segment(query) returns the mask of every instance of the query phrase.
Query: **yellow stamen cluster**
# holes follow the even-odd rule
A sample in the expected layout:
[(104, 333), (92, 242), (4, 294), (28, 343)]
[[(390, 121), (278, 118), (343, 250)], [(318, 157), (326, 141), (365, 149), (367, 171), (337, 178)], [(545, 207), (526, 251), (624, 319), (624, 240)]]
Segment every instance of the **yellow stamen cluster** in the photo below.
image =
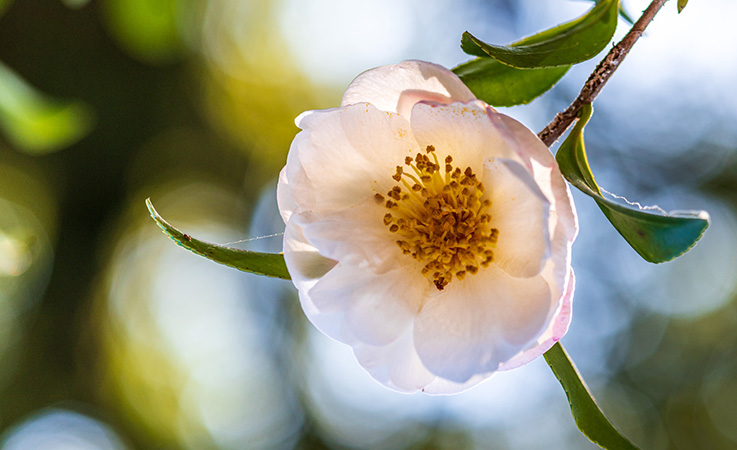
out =
[(469, 166), (464, 170), (452, 167), (453, 158), (447, 155), (442, 168), (437, 158), (434, 146), (426, 147), (426, 154), (418, 153), (415, 158), (406, 157), (405, 164), (410, 170), (398, 165), (392, 178), (399, 183), (384, 196), (378, 193), (374, 197), (390, 211), (383, 216), (383, 223), (399, 238), (396, 242), (402, 252), (423, 263), (422, 273), (433, 281), (438, 290), (442, 290), (455, 278), (461, 280), (468, 274), (475, 275), (481, 267), (487, 267), (493, 260), (493, 251), (499, 235), (499, 230), (491, 227), (490, 200), (483, 198), (484, 186)]

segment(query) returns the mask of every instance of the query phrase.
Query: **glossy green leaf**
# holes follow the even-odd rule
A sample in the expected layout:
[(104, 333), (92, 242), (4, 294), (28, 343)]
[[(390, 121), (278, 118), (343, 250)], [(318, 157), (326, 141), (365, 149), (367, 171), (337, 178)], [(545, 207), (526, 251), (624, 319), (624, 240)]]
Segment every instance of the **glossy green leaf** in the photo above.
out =
[(617, 25), (617, 18), (619, 7), (619, 0), (601, 0), (595, 4), (591, 10), (584, 15), (574, 20), (544, 31), (507, 46), (487, 44), (467, 32), (463, 34), (461, 46), (466, 53), (477, 56), (490, 56), (505, 64), (519, 68), (557, 67), (579, 63), (594, 57), (608, 45), (612, 38)]
[(637, 450), (638, 448), (622, 435), (615, 428), (603, 413), (597, 404), (577, 369), (562, 346), (559, 342), (544, 354), (545, 359), (564, 389), (570, 405), (573, 417), (580, 431), (592, 441), (601, 447), (608, 450)]
[(50, 98), (36, 90), (4, 64), (0, 63), (0, 126), (8, 139), (15, 147), (28, 153), (37, 154), (53, 152), (73, 144), (87, 135), (92, 130), (93, 116), (91, 109), (81, 101), (62, 101)]
[(556, 159), (563, 174), (570, 183), (594, 199), (602, 211), (612, 224), (637, 253), (650, 262), (657, 263), (669, 261), (681, 255), (693, 247), (709, 225), (709, 215), (704, 211), (685, 212), (676, 214), (659, 211), (655, 208), (643, 208), (636, 204), (623, 205), (604, 197), (594, 178), (588, 163), (584, 144), (583, 131), (593, 111), (591, 105), (587, 104), (582, 109), (577, 123), (556, 154)]
[(493, 106), (510, 106), (528, 103), (554, 86), (568, 70), (570, 66), (536, 69), (517, 69), (501, 63), (487, 56), (478, 58), (457, 66), (453, 70), (478, 98)]
[(688, 0), (678, 0), (677, 5), (678, 13), (682, 12), (682, 11), (686, 6), (688, 2)]
[(290, 279), (286, 266), (283, 255), (248, 251), (210, 243), (197, 239), (176, 229), (163, 219), (157, 212), (148, 198), (145, 203), (152, 217), (164, 232), (168, 236), (180, 246), (198, 255), (209, 259), (218, 263), (238, 269), (242, 271), (284, 279)]

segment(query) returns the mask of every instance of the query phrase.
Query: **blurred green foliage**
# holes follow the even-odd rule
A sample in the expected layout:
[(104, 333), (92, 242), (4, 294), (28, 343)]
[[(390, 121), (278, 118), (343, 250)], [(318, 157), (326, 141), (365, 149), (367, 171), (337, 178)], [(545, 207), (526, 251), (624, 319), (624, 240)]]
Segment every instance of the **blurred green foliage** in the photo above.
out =
[[(398, 395), (365, 381), (367, 375), (348, 366), (353, 356), (312, 331), (288, 282), (255, 277), (206, 261), (172, 244), (152, 222), (142, 202), (149, 196), (168, 220), (211, 242), (227, 243), (283, 231), (272, 189), (295, 132), (294, 117), (302, 111), (338, 105), (343, 86), (317, 86), (295, 66), (277, 25), (283, 2), (153, 0), (78, 2), (32, 2), (0, 0), (0, 61), (13, 71), (4, 93), (27, 104), (4, 114), (31, 117), (65, 105), (88, 105), (58, 112), (74, 126), (56, 127), (55, 121), (25, 124), (72, 134), (52, 153), (25, 146), (4, 127), (0, 140), (0, 446), (20, 441), (24, 424), (47, 424), (33, 429), (37, 439), (44, 431), (59, 442), (63, 436), (47, 420), (76, 419), (60, 429), (90, 439), (113, 433), (107, 448), (545, 448), (560, 441), (562, 448), (591, 448), (572, 423), (563, 393), (546, 368), (542, 381), (523, 371), (498, 376), (466, 395), (449, 398)], [(636, 444), (653, 449), (730, 449), (737, 445), (737, 418), (731, 406), (737, 392), (737, 314), (730, 256), (717, 253), (734, 247), (737, 174), (734, 144), (716, 142), (713, 134), (695, 135), (690, 153), (704, 156), (685, 162), (674, 156), (672, 142), (649, 141), (646, 147), (612, 140), (595, 118), (587, 130), (589, 148), (606, 149), (591, 157), (593, 167), (618, 167), (625, 187), (666, 172), (658, 184), (675, 193), (687, 181), (692, 196), (713, 199), (713, 225), (698, 247), (674, 263), (647, 267), (597, 218), (601, 213), (578, 201), (582, 224), (574, 262), (578, 280), (573, 327), (565, 343), (606, 412)], [(527, 2), (497, 0), (491, 5), (465, 1), (480, 17), (514, 26)], [(535, 114), (549, 118), (570, 100), (571, 87), (559, 86), (541, 98)], [(691, 286), (698, 293), (683, 300), (683, 311), (650, 302), (659, 295), (671, 300)], [(249, 250), (279, 252), (278, 237), (237, 244)], [(668, 113), (657, 104), (629, 108), (634, 120)], [(424, 10), (457, 7), (412, 2), (424, 33), (441, 29), (421, 22)], [(664, 166), (654, 169), (637, 157), (667, 150)], [(615, 124), (623, 117), (607, 117), (606, 92), (598, 109), (600, 123)], [(722, 160), (703, 168), (718, 148), (724, 150)], [(549, 381), (552, 393), (534, 391)], [(681, 17), (700, 11), (696, 2)], [(446, 36), (456, 42), (463, 27)], [(26, 139), (45, 137), (34, 130)]]

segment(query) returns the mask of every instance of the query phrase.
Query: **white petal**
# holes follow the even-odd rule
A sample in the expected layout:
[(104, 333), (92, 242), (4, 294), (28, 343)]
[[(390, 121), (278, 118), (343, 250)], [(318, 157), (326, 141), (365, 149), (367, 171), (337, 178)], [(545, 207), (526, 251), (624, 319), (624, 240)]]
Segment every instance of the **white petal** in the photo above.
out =
[[(394, 237), (382, 221), (387, 209), (372, 198), (354, 206), (335, 211), (313, 212), (299, 212), (292, 215), (292, 221), (297, 222), (307, 241), (319, 250), (322, 255), (333, 260), (352, 263), (357, 266), (363, 264), (375, 273), (383, 273), (397, 265), (395, 260), (402, 255)], [(403, 257), (400, 261), (408, 265), (414, 260)]]
[(423, 363), (432, 373), (457, 383), (464, 383), (475, 375), (493, 372), (504, 362), (528, 347), (546, 328), (553, 311), (557, 306), (557, 299), (553, 300), (548, 284), (541, 276), (530, 278), (514, 278), (493, 264), (474, 276), (469, 276), (461, 282), (452, 283), (439, 295), (430, 298), (418, 316), (415, 325), (415, 341), (418, 353)]
[(550, 243), (548, 225), (549, 203), (529, 173), (518, 162), (496, 159), (486, 163), (482, 179), (492, 203), (490, 210), (493, 226), (501, 231), (494, 253), (494, 262), (509, 274), (515, 277), (531, 277), (539, 274), (550, 255)]
[(558, 309), (555, 313), (548, 327), (532, 346), (504, 363), (497, 369), (500, 371), (514, 369), (530, 362), (546, 352), (565, 335), (569, 327), (572, 317), (572, 301), (575, 288), (575, 277), (571, 268), (566, 292), (562, 299)]
[(446, 68), (432, 63), (420, 61), (405, 61), (399, 64), (384, 66), (366, 71), (357, 77), (348, 87), (343, 97), (342, 106), (358, 103), (370, 103), (384, 111), (397, 112), (409, 120), (413, 104), (422, 101), (435, 101), (443, 103), (466, 102), (476, 98), (458, 77)]
[(431, 395), (449, 395), (459, 393), (467, 390), (473, 387), (492, 376), (494, 373), (486, 373), (473, 376), (465, 382), (461, 383), (457, 383), (443, 378), (438, 377), (422, 389), (423, 393)]
[(301, 209), (317, 211), (346, 208), (373, 196), (375, 192), (385, 193), (395, 184), (391, 178), (397, 165), (403, 164), (405, 156), (416, 153), (416, 144), (409, 129), (409, 123), (398, 115), (380, 111), (367, 103), (321, 112), (314, 112), (303, 117), (299, 124), (304, 128), (295, 138), (291, 146), (286, 168), (286, 186), (292, 199)]
[(318, 310), (307, 293), (319, 280), (335, 266), (337, 262), (321, 256), (315, 247), (308, 243), (296, 221), (290, 220), (286, 226), (284, 237), (284, 257), (292, 282), (298, 290), (301, 305), (307, 316), (316, 319), (312, 320), (318, 328), (328, 335), (333, 335), (338, 333), (341, 321), (340, 316), (324, 314), (317, 317)]
[(419, 358), (415, 349), (413, 339), (413, 328), (409, 325), (396, 340), (384, 346), (374, 346), (361, 344), (354, 347), (354, 353), (359, 363), (373, 378), (388, 387), (403, 392), (411, 393), (422, 389), (437, 378), (425, 368)]
[(407, 283), (404, 270), (396, 269), (378, 276), (365, 267), (358, 267), (341, 262), (312, 287), (307, 293), (318, 314), (343, 313), (341, 331), (338, 335), (330, 335), (336, 339), (354, 345), (361, 343), (372, 345), (385, 345), (394, 341), (412, 323), (419, 304), (424, 295), (424, 287), (414, 283)]
[(292, 197), (290, 191), (286, 167), (280, 171), (277, 187), (277, 202), (279, 211), (284, 222), (287, 223), (292, 213), (297, 206)]
[(420, 148), (425, 149), (429, 144), (435, 147), (438, 158), (442, 160), (448, 155), (453, 156), (453, 165), (462, 169), (469, 166), (478, 174), (484, 162), (491, 158), (501, 158), (512, 159), (516, 158), (514, 143), (507, 142), (504, 135), (499, 131), (501, 116), (488, 105), (480, 101), (473, 101), (468, 103), (441, 104), (433, 103), (418, 103), (413, 107), (411, 123), (412, 131)]

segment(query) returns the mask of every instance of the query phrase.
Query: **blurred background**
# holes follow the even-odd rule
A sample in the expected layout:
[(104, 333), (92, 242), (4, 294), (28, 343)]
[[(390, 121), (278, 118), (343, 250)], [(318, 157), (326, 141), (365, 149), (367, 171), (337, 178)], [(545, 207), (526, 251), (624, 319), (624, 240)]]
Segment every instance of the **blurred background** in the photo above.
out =
[[(564, 393), (542, 359), (520, 369), (499, 374), (469, 392), (447, 398), (397, 394), (378, 385), (356, 364), (349, 349), (322, 336), (304, 319), (291, 283), (245, 274), (192, 255), (169, 241), (149, 217), (143, 201), (150, 196), (161, 214), (179, 228), (202, 239), (262, 251), (281, 251), (281, 236), (247, 240), (283, 232), (275, 201), (276, 179), (296, 130), (292, 120), (302, 111), (336, 106), (351, 78), (370, 67), (420, 58), (452, 67), (468, 59), (458, 48), (464, 29), (489, 42), (506, 43), (582, 14), (592, 2), (563, 0), (370, 0), (97, 0), (0, 0), (0, 449), (294, 448), (581, 449), (594, 448), (575, 428)], [(670, 1), (600, 96), (586, 135), (590, 162), (601, 186), (628, 199), (670, 210), (707, 209), (713, 225), (695, 249), (674, 262), (654, 266), (641, 260), (609, 225), (591, 200), (575, 192), (582, 230), (573, 250), (577, 285), (572, 328), (563, 341), (610, 419), (644, 449), (737, 449), (737, 67), (737, 3), (731, 0), (692, 1), (680, 16)], [(530, 105), (504, 110), (537, 132), (574, 98), (599, 58), (574, 67), (558, 86)], [(624, 6), (637, 18), (648, 1), (624, 0)], [(621, 20), (617, 38), (629, 28)]]

